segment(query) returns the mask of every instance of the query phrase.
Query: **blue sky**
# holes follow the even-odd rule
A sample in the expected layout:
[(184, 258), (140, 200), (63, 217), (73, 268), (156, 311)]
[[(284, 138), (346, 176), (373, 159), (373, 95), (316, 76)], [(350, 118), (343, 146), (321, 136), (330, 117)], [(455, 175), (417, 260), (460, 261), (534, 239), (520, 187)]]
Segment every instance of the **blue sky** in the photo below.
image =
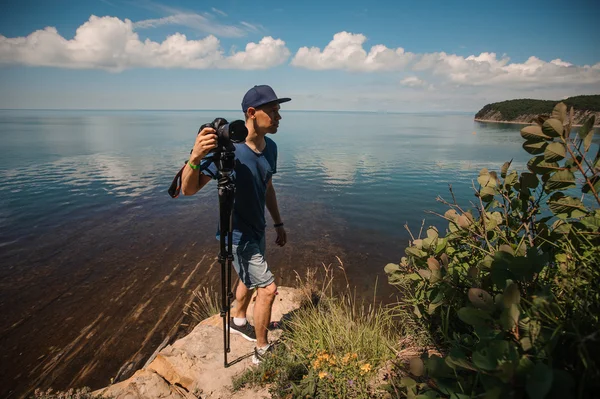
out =
[(142, 1), (99, 0), (95, 1), (25, 1), (4, 3), (0, 15), (0, 108), (181, 109), (237, 109), (244, 92), (254, 84), (271, 84), (279, 95), (293, 98), (287, 109), (359, 110), (412, 112), (441, 111), (476, 111), (488, 102), (514, 98), (558, 99), (576, 94), (600, 94), (600, 47), (595, 39), (600, 13), (600, 6), (591, 1), (573, 1), (569, 5), (556, 1), (508, 1), (498, 2), (452, 1), (382, 1), (378, 2), (338, 1), (249, 2), (241, 1)]

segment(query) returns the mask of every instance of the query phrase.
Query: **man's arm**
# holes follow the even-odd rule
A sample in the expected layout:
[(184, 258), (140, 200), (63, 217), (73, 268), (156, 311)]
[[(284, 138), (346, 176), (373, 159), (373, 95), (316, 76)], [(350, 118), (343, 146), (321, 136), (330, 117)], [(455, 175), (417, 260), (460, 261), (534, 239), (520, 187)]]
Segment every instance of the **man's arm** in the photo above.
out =
[(271, 179), (267, 184), (266, 197), (266, 206), (273, 220), (274, 224), (278, 224), (282, 223), (282, 221), (279, 213), (276, 195)]
[(198, 169), (194, 169), (189, 165), (199, 166), (202, 160), (217, 144), (217, 136), (214, 134), (215, 130), (211, 128), (204, 128), (197, 136), (193, 149), (187, 164), (182, 173), (182, 185), (181, 190), (184, 195), (192, 195), (196, 193), (209, 182), (212, 178), (203, 174)]
[[(267, 183), (266, 198), (266, 206), (273, 220), (274, 224), (281, 224), (282, 222), (278, 207), (275, 190), (272, 183), (272, 179)], [(283, 226), (281, 226), (276, 228), (277, 233), (277, 237), (276, 242), (279, 246), (284, 246), (287, 241), (287, 235)]]
[(193, 169), (187, 164), (183, 171), (182, 176), (182, 185), (181, 190), (183, 195), (187, 196), (195, 194), (212, 179), (208, 176), (203, 174), (198, 170)]

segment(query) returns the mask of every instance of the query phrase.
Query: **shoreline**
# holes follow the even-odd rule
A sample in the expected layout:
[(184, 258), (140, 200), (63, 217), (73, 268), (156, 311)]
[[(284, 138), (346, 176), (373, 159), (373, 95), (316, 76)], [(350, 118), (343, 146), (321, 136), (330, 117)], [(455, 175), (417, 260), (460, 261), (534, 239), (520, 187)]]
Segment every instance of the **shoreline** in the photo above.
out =
[[(482, 119), (474, 118), (475, 123), (476, 122), (487, 123), (508, 124), (527, 125), (533, 125), (536, 123), (534, 122), (528, 122), (510, 121)], [(572, 127), (579, 127), (584, 126), (581, 124), (573, 124)], [(592, 127), (596, 128), (600, 128), (600, 124), (596, 124)]]

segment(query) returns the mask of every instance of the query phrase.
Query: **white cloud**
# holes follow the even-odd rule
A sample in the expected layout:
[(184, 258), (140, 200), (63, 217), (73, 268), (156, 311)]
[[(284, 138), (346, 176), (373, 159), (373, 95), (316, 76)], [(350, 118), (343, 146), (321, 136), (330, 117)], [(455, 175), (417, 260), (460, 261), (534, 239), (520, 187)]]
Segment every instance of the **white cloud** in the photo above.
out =
[(291, 62), (292, 65), (299, 67), (316, 70), (335, 69), (340, 69), (352, 71), (383, 71), (403, 69), (413, 58), (414, 54), (405, 52), (403, 48), (390, 49), (382, 45), (373, 45), (368, 53), (363, 49), (363, 45), (366, 40), (365, 36), (361, 34), (354, 34), (346, 32), (341, 32), (334, 35), (333, 39), (322, 51), (318, 48), (314, 47), (309, 48), (305, 47), (300, 48)]
[(227, 37), (236, 38), (245, 36), (249, 33), (265, 32), (266, 30), (261, 24), (254, 24), (244, 21), (237, 22), (236, 24), (226, 24), (218, 22), (223, 20), (229, 15), (221, 10), (214, 7), (211, 8), (211, 12), (204, 12), (200, 14), (190, 10), (177, 8), (161, 4), (149, 3), (148, 8), (153, 11), (166, 16), (160, 18), (150, 19), (134, 22), (134, 29), (144, 29), (153, 28), (165, 25), (172, 25), (183, 26), (197, 31), (214, 35), (218, 37)]
[(214, 68), (243, 69), (264, 69), (283, 64), (291, 54), (282, 40), (265, 37), (258, 43), (248, 43), (244, 51), (225, 56), (218, 39), (212, 35), (200, 40), (188, 40), (185, 35), (178, 33), (168, 36), (161, 44), (147, 39), (142, 41), (133, 29), (133, 24), (129, 19), (121, 20), (115, 17), (101, 17), (91, 16), (89, 20), (78, 28), (73, 39), (64, 39), (53, 26), (36, 31), (26, 37), (8, 38), (0, 35), (0, 64), (21, 64), (33, 66), (47, 66), (80, 69), (101, 69), (115, 71), (138, 67), (203, 69)]
[(525, 85), (530, 87), (534, 86), (554, 84), (569, 84), (584, 85), (600, 83), (600, 63), (593, 66), (576, 66), (559, 59), (547, 62), (533, 56), (529, 57), (524, 63), (510, 63), (509, 57), (497, 58), (496, 53), (482, 53), (478, 56), (473, 55), (466, 57), (441, 52), (420, 55), (419, 60), (413, 66), (414, 70), (429, 72), (442, 78), (451, 83), (476, 86)]
[(400, 84), (404, 86), (411, 87), (422, 87), (426, 85), (426, 82), (422, 80), (415, 76), (410, 76), (401, 80)]
[[(499, 57), (494, 53), (485, 52), (478, 55), (463, 56), (441, 52), (416, 54), (407, 52), (402, 48), (392, 49), (380, 44), (371, 47), (368, 53), (363, 47), (367, 39), (364, 35), (345, 32), (334, 34), (333, 40), (322, 50), (316, 47), (302, 47), (296, 53), (291, 64), (298, 67), (316, 70), (336, 69), (341, 70), (370, 72), (383, 71), (400, 71), (413, 70), (437, 79), (437, 83), (445, 84), (475, 86), (494, 86), (505, 85), (535, 87), (549, 84), (580, 85), (600, 84), (600, 62), (592, 66), (587, 65), (579, 66), (557, 59), (547, 62), (533, 56), (523, 63), (510, 63), (510, 58), (506, 56)], [(416, 84), (416, 80), (407, 80), (401, 84), (407, 85)]]
[(552, 64), (565, 67), (569, 67), (573, 65), (573, 64), (566, 62), (565, 62), (560, 59), (556, 59), (549, 62), (552, 63)]
[(258, 32), (262, 30), (264, 31), (265, 30), (263, 26), (261, 25), (255, 24), (251, 24), (247, 22), (243, 21), (241, 21), (240, 24), (244, 26), (248, 31), (253, 32)]
[(179, 25), (188, 27), (206, 33), (224, 37), (242, 37), (247, 33), (243, 30), (236, 26), (228, 25), (224, 25), (213, 21), (202, 15), (194, 13), (177, 13), (172, 15), (160, 18), (144, 20), (133, 23), (133, 28), (136, 29), (153, 28), (164, 25)]
[[(238, 69), (264, 69), (273, 66), (282, 64), (289, 58), (290, 54), (289, 50), (285, 46), (285, 42), (279, 39), (274, 39), (271, 37), (264, 37), (258, 44), (249, 42), (246, 46), (245, 51), (236, 53), (232, 55), (225, 60), (229, 68)], [(269, 63), (265, 67), (265, 62)]]
[(224, 17), (228, 16), (227, 15), (224, 11), (217, 9), (213, 7), (212, 6), (212, 11)]

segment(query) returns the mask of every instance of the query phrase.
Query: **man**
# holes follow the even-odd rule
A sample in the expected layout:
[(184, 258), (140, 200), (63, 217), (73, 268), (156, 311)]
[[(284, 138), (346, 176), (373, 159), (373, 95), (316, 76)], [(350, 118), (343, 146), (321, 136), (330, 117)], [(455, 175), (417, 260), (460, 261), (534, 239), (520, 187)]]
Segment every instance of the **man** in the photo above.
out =
[[(276, 143), (265, 135), (277, 133), (281, 117), (279, 113), (281, 103), (290, 101), (290, 98), (278, 98), (272, 88), (266, 85), (252, 87), (246, 94), (242, 101), (248, 135), (244, 143), (235, 143), (235, 180), (236, 190), (233, 214), (233, 265), (240, 279), (236, 292), (237, 306), (232, 309), (231, 332), (239, 334), (250, 341), (257, 341), (252, 362), (256, 364), (261, 362), (266, 352), (271, 348), (267, 338), (267, 328), (270, 322), (271, 312), (277, 289), (265, 258), (265, 206), (269, 210), (277, 233), (276, 244), (283, 247), (287, 241), (286, 233), (278, 208), (276, 196), (272, 181), (272, 175), (276, 173), (277, 149)], [(217, 137), (213, 128), (205, 128), (198, 134), (189, 160), (182, 174), (182, 194), (193, 195), (203, 187), (218, 174), (214, 164), (210, 165), (207, 172), (199, 172), (202, 160), (217, 144)], [(254, 309), (254, 327), (246, 320), (246, 314), (252, 295), (252, 289), (257, 289), (257, 297)]]

